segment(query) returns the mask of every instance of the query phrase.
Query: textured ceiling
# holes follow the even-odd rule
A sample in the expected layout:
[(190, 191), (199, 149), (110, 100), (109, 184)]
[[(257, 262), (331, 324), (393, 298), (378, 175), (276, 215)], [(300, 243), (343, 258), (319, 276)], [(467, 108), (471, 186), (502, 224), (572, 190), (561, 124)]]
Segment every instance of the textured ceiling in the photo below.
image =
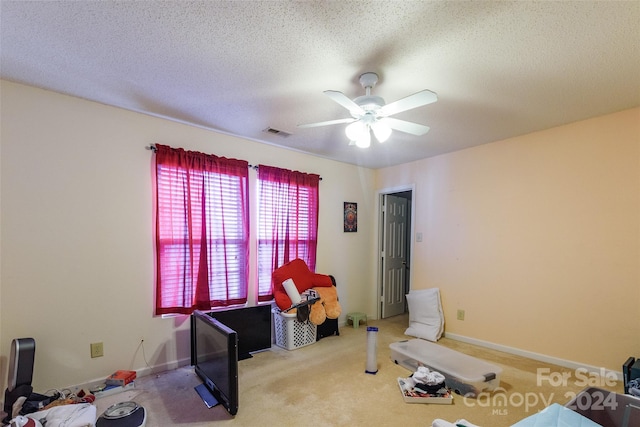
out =
[[(399, 164), (621, 110), (640, 105), (640, 1), (611, 2), (449, 1), (333, 1), (329, 2), (211, 1), (1, 1), (0, 6), (0, 69), (2, 78), (131, 110), (146, 113), (324, 157), (373, 168)], [(390, 103), (425, 88), (438, 93), (438, 102), (394, 116), (430, 126), (431, 130), (420, 138), (396, 132), (382, 145), (374, 141), (368, 150), (348, 145), (343, 125), (298, 129), (297, 124), (350, 117), (347, 111), (323, 94), (323, 90), (339, 90), (352, 98), (365, 93), (357, 80), (364, 71), (378, 72), (380, 80), (372, 92)], [(264, 131), (271, 127), (291, 134), (285, 137)]]

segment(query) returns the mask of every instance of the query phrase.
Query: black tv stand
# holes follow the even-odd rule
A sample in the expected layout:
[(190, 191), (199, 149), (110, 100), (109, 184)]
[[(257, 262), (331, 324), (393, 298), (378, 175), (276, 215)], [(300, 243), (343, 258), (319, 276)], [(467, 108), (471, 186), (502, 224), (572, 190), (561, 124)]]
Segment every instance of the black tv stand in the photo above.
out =
[(209, 390), (204, 383), (195, 387), (196, 391), (203, 401), (207, 408), (211, 408), (219, 404), (219, 402)]

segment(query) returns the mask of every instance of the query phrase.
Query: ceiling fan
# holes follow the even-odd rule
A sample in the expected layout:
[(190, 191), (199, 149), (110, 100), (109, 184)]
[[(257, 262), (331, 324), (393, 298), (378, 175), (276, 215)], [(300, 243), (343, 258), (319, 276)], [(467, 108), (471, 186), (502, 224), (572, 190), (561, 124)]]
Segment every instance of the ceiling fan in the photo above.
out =
[(348, 109), (352, 117), (348, 118), (298, 125), (299, 128), (306, 128), (338, 124), (350, 123), (344, 131), (351, 142), (360, 147), (367, 148), (370, 144), (372, 130), (378, 142), (387, 141), (393, 129), (399, 131), (417, 136), (426, 134), (429, 130), (428, 126), (423, 125), (390, 117), (389, 116), (405, 111), (432, 103), (437, 101), (437, 96), (433, 91), (423, 90), (386, 105), (384, 99), (378, 96), (371, 95), (371, 90), (378, 81), (378, 75), (373, 72), (368, 72), (361, 75), (359, 81), (365, 90), (367, 95), (357, 97), (352, 100), (341, 92), (329, 90), (323, 92), (337, 103)]

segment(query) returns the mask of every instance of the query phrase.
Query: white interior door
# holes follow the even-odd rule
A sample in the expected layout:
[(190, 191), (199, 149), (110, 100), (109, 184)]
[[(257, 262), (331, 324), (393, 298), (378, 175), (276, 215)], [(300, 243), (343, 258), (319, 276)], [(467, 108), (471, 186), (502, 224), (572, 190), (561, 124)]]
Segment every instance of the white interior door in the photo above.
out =
[(404, 313), (405, 305), (405, 287), (407, 271), (407, 243), (408, 209), (409, 204), (407, 199), (386, 193), (383, 197), (383, 232), (381, 257), (382, 275), (381, 317), (386, 318)]

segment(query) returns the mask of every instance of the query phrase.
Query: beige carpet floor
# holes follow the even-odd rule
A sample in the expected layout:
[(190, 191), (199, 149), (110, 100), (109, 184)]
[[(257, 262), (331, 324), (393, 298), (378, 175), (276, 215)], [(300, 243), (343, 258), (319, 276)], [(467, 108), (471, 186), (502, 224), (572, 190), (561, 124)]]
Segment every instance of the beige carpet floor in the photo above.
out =
[[(399, 425), (430, 426), (436, 417), (453, 422), (461, 418), (484, 427), (508, 426), (542, 409), (552, 402), (564, 404), (585, 387), (576, 384), (574, 373), (568, 369), (444, 338), (440, 340), (440, 344), (493, 363), (503, 368), (500, 390), (473, 400), (456, 395), (451, 405), (405, 403), (397, 385), (397, 378), (410, 376), (411, 372), (391, 361), (389, 343), (412, 338), (404, 335), (409, 318), (405, 315), (384, 320), (369, 321), (369, 325), (378, 327), (377, 359), (379, 370), (375, 375), (365, 373), (367, 358), (367, 332), (364, 326), (355, 329), (350, 326), (340, 327), (340, 336), (326, 338), (309, 346), (290, 351), (274, 346), (271, 350), (255, 354), (253, 358), (239, 361), (239, 412), (233, 418), (220, 405), (207, 409), (193, 388), (201, 383), (191, 366), (138, 378), (135, 389), (97, 400), (98, 415), (111, 404), (132, 399), (146, 408), (148, 414), (147, 427), (176, 426), (195, 427), (215, 425), (256, 426), (285, 426), (306, 425), (329, 426), (395, 426)], [(553, 387), (546, 382), (538, 385), (537, 368), (548, 368), (551, 373), (567, 372), (572, 375), (567, 384)], [(606, 386), (602, 387), (621, 393), (623, 385)]]

